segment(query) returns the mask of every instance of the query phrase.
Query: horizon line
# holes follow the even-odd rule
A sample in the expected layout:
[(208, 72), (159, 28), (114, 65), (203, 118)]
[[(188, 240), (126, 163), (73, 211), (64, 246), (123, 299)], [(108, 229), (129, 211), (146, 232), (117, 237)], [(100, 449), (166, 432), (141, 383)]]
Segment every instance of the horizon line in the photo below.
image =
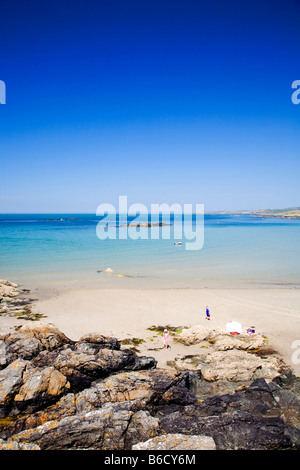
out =
[[(291, 210), (296, 209), (300, 210), (300, 206), (291, 206), (289, 207), (271, 208), (249, 209), (232, 209), (228, 210), (224, 209), (214, 210), (204, 210), (204, 214), (229, 213), (245, 213), (262, 211), (287, 210)], [(57, 214), (64, 215), (95, 215), (97, 216), (96, 212), (89, 212), (81, 211), (83, 212), (63, 211), (53, 211), (49, 212), (47, 211), (45, 212), (0, 212), (0, 215), (42, 215), (46, 214), (51, 215)], [(151, 211), (141, 212), (140, 215), (148, 215)], [(191, 211), (190, 214), (195, 214), (200, 212)], [(127, 213), (123, 213), (115, 212), (119, 215), (122, 214), (122, 215)], [(159, 215), (161, 212), (151, 212)]]

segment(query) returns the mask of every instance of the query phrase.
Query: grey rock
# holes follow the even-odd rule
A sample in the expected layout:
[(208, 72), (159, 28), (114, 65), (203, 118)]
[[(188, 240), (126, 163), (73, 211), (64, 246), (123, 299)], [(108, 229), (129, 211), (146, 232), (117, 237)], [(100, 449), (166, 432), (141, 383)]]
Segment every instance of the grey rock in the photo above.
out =
[(199, 450), (216, 450), (216, 446), (214, 441), (212, 437), (197, 435), (175, 434), (168, 434), (164, 435), (160, 435), (156, 437), (140, 443), (133, 445), (132, 449), (135, 450)]
[(0, 372), (0, 417), (5, 417), (7, 414), (7, 409), (9, 409), (10, 403), (12, 401), (13, 397), (21, 385), (24, 371), (29, 363), (20, 359), (18, 359)]
[[(21, 328), (16, 332), (2, 337), (0, 344), (0, 415), (2, 419), (0, 425), (0, 438), (4, 439), (3, 445), (17, 449), (25, 445), (33, 445), (45, 450), (68, 449), (106, 449), (113, 450), (130, 449), (136, 446), (173, 446), (204, 446), (203, 436), (217, 449), (300, 449), (300, 409), (298, 380), (290, 374), (287, 368), (281, 373), (281, 365), (275, 357), (267, 357), (270, 367), (252, 352), (248, 366), (243, 369), (240, 364), (246, 363), (250, 353), (239, 349), (219, 350), (210, 349), (197, 365), (196, 370), (166, 370), (156, 369), (156, 361), (150, 357), (141, 357), (129, 350), (123, 350), (117, 340), (99, 335), (88, 335), (77, 341), (72, 341), (51, 325), (40, 323), (35, 326), (31, 324)], [(219, 342), (215, 333), (209, 337), (211, 341)], [(229, 364), (234, 356), (236, 365)], [(159, 435), (162, 440), (154, 440)]]
[(259, 450), (270, 449), (300, 449), (300, 430), (295, 427), (286, 425), (282, 417), (282, 410), (268, 385), (263, 378), (255, 382), (245, 391), (229, 395), (216, 396), (208, 398), (201, 403), (185, 407), (181, 410), (162, 417), (160, 423), (164, 433), (177, 432), (191, 434), (202, 434), (213, 437), (218, 449), (237, 449), (246, 450), (255, 449)]
[[(108, 404), (99, 409), (92, 410), (86, 413), (80, 413), (70, 417), (65, 417), (58, 421), (49, 421), (46, 423), (28, 431), (24, 431), (14, 436), (11, 440), (25, 441), (28, 443), (38, 444), (42, 450), (83, 449), (121, 450), (126, 448), (126, 439), (131, 443), (139, 442), (142, 438), (148, 437), (158, 429), (158, 420), (151, 417), (147, 412), (140, 413), (135, 416), (134, 412), (130, 410), (127, 402), (123, 404)], [(146, 424), (140, 422), (141, 418), (146, 419)]]
[(31, 444), (21, 443), (17, 441), (5, 441), (2, 439), (0, 439), (0, 450), (31, 450), (40, 450), (40, 448), (39, 446), (35, 444)]

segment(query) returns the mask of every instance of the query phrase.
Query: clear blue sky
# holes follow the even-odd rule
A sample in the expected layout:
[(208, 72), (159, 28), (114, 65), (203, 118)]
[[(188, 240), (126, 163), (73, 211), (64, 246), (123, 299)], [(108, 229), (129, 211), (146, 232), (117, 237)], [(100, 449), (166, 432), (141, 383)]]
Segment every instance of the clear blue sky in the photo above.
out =
[(201, 0), (41, 0), (1, 0), (0, 59), (0, 79), (6, 83), (7, 105), (0, 105), (0, 157), (1, 161), (0, 212), (95, 212), (98, 205), (105, 202), (116, 204), (119, 195), (128, 195), (128, 203), (204, 203), (206, 211), (300, 206), (300, 106), (292, 103), (292, 81), (300, 79), (300, 0), (207, 1)]

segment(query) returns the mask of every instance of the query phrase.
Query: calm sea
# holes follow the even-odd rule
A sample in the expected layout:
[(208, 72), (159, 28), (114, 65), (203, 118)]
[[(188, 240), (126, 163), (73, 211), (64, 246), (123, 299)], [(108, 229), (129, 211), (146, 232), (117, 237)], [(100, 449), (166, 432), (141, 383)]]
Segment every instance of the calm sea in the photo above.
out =
[[(42, 284), (49, 285), (59, 283), (95, 283), (100, 286), (181, 287), (246, 287), (250, 286), (289, 287), (300, 288), (300, 220), (293, 220), (258, 218), (247, 215), (205, 215), (204, 226), (204, 245), (201, 250), (193, 251), (186, 250), (184, 240), (181, 246), (174, 244), (174, 239), (133, 239), (98, 240), (96, 229), (100, 219), (96, 215), (80, 214), (0, 214), (0, 277), (27, 285)], [(108, 267), (114, 271), (110, 274), (104, 272)]]

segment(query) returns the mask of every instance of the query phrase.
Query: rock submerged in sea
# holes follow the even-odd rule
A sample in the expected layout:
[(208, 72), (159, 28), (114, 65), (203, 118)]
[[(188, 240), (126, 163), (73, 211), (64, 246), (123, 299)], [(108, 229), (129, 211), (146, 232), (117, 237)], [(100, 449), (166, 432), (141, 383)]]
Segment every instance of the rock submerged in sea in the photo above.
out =
[(109, 267), (107, 268), (106, 268), (104, 272), (107, 273), (113, 273), (113, 270)]
[[(204, 368), (195, 370), (158, 369), (154, 358), (138, 355), (127, 349), (116, 339), (98, 334), (85, 335), (78, 341), (72, 341), (56, 328), (43, 322), (26, 324), (15, 332), (0, 337), (0, 449), (14, 449), (69, 450), (74, 449), (111, 450), (155, 448), (204, 449), (206, 442), (213, 449), (300, 449), (300, 420), (299, 381), (288, 371), (279, 371), (274, 379), (257, 378), (250, 385), (245, 382), (239, 391), (228, 390), (235, 380), (206, 380)], [(212, 353), (206, 365), (214, 369), (214, 358)], [(214, 352), (223, 355), (230, 354), (231, 350)], [(245, 351), (236, 350), (233, 352), (249, 354)]]

